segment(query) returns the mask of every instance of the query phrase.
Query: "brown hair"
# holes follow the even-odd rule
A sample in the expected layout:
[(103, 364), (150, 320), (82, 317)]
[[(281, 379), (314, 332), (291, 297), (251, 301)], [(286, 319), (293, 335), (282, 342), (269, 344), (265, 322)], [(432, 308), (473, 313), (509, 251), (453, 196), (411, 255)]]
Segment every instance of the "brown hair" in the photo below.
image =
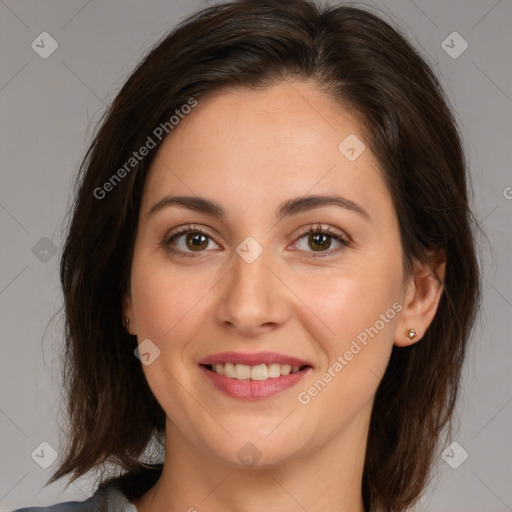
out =
[[(377, 391), (371, 420), (363, 478), (363, 494), (366, 507), (380, 506), (384, 511), (405, 510), (417, 500), (426, 484), (442, 432), (452, 419), (466, 348), (480, 300), (480, 285), (473, 230), (477, 227), (469, 208), (465, 158), (457, 127), (439, 82), (426, 62), (396, 29), (373, 13), (350, 6), (321, 7), (304, 0), (243, 0), (210, 6), (186, 20), (155, 46), (136, 68), (108, 109), (80, 168), (75, 201), (61, 262), (61, 280), (65, 299), (66, 333), (65, 383), (69, 417), (69, 444), (63, 461), (50, 482), (70, 473), (73, 480), (110, 460), (131, 476), (147, 467), (139, 458), (155, 434), (164, 432), (165, 414), (148, 387), (138, 359), (132, 354), (138, 343), (122, 326), (122, 298), (129, 288), (130, 268), (145, 177), (160, 143), (153, 132), (192, 99), (199, 101), (209, 93), (230, 87), (263, 88), (288, 78), (315, 81), (333, 100), (359, 113), (367, 144), (380, 164), (398, 215), (406, 271), (410, 273), (414, 259), (427, 263), (434, 253), (446, 256), (444, 291), (435, 317), (422, 341), (407, 348), (393, 347), (390, 363)], [(125, 165), (153, 134), (156, 144), (145, 157)], [(111, 177), (124, 167), (122, 178), (113, 182)], [(109, 181), (108, 195), (97, 192)]]

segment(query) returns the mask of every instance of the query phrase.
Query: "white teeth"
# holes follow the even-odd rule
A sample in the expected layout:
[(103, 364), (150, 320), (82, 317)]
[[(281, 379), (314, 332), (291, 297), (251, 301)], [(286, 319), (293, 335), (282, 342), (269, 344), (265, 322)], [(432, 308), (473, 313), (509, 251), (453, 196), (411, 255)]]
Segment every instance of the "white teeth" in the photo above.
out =
[(215, 366), (224, 366), (224, 376), (228, 377), (229, 378), (235, 378), (235, 365), (231, 363), (227, 363), (223, 365), (221, 364)]
[(260, 365), (254, 366), (251, 367), (250, 374), (252, 380), (267, 380), (269, 376), (267, 367), (264, 363)]
[(281, 375), (286, 375), (290, 374), (291, 370), (291, 366), (289, 365), (281, 365)]
[(251, 378), (251, 367), (247, 365), (240, 364), (236, 364), (235, 367), (235, 378), (239, 380), (246, 380)]
[(293, 366), (286, 364), (273, 363), (268, 365), (263, 364), (252, 366), (241, 364), (226, 363), (224, 364), (216, 364), (212, 365), (212, 370), (216, 373), (223, 376), (240, 380), (246, 380), (250, 379), (255, 380), (266, 380), (269, 378), (276, 378), (300, 371), (300, 366)]
[(269, 364), (268, 367), (268, 377), (271, 378), (276, 378), (280, 376), (281, 374), (281, 365), (279, 364)]

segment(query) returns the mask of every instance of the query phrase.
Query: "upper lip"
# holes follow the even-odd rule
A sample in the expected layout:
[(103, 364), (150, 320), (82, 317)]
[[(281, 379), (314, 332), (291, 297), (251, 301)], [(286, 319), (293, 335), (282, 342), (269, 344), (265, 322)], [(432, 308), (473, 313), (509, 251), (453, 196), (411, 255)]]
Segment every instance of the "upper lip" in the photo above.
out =
[(311, 366), (311, 364), (306, 361), (297, 358), (274, 352), (243, 353), (241, 352), (225, 352), (211, 355), (201, 360), (199, 364), (209, 365), (230, 363), (237, 364), (242, 364), (250, 366), (255, 366), (261, 364), (270, 364), (274, 363), (281, 364), (287, 364), (293, 366)]

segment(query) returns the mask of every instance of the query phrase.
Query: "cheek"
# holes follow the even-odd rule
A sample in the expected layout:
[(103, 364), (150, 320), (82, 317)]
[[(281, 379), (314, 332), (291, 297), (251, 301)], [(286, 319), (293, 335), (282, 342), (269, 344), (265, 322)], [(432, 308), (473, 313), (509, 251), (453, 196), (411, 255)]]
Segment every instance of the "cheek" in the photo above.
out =
[(205, 291), (210, 287), (207, 276), (198, 283), (193, 271), (186, 271), (174, 269), (164, 258), (149, 258), (134, 260), (132, 276), (132, 297), (138, 335), (164, 342), (171, 337), (176, 339), (176, 332), (181, 330), (192, 321), (197, 323), (198, 306)]
[(159, 348), (159, 354), (151, 364), (142, 366), (149, 385), (155, 397), (166, 412), (175, 422), (183, 424), (183, 428), (187, 428), (187, 418), (193, 415), (195, 403), (190, 403), (187, 393), (183, 393), (183, 388), (192, 390), (192, 384), (189, 379), (189, 368), (184, 362), (188, 343), (196, 337), (201, 328), (202, 323), (199, 317), (203, 315), (201, 298), (206, 292), (203, 286), (209, 287), (203, 278), (199, 286), (197, 273), (186, 271), (175, 269), (163, 258), (147, 255), (142, 255), (134, 259), (132, 275), (132, 297), (137, 329), (137, 335), (139, 343), (148, 338)]
[[(297, 294), (321, 322), (325, 327), (322, 331), (329, 346), (329, 351), (342, 349), (343, 343), (356, 337), (361, 332), (373, 325), (380, 319), (381, 314), (385, 314), (400, 297), (401, 289), (400, 284), (400, 269), (393, 269), (391, 265), (368, 264), (368, 265), (351, 265), (346, 268), (330, 271), (301, 279), (294, 287)], [(393, 322), (385, 322), (386, 327), (380, 330), (389, 330), (389, 325)], [(394, 309), (388, 316), (394, 315)]]
[[(387, 366), (393, 345), (395, 323), (401, 308), (400, 299), (400, 268), (393, 269), (391, 265), (377, 265), (358, 268), (353, 267), (347, 272), (334, 273), (312, 280), (303, 281), (299, 293), (305, 297), (304, 301), (315, 314), (316, 320), (311, 317), (313, 322), (320, 320), (325, 327), (317, 331), (316, 341), (321, 351), (320, 383), (309, 393), (306, 386), (314, 385), (318, 380), (310, 380), (300, 389), (308, 394), (301, 403), (312, 401), (323, 403), (324, 411), (331, 411), (335, 414), (342, 411), (336, 409), (335, 402), (345, 409), (353, 406), (354, 410), (371, 399)], [(312, 330), (312, 324), (306, 328)]]

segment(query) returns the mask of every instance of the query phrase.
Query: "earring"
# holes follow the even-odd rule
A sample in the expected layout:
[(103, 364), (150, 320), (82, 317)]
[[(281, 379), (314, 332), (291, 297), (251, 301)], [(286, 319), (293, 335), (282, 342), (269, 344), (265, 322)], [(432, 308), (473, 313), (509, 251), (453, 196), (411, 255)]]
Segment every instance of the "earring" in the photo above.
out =
[(125, 327), (127, 331), (129, 327), (129, 319), (127, 316), (125, 319)]
[(406, 329), (405, 334), (410, 340), (413, 340), (416, 336), (416, 331), (412, 328), (408, 328), (410, 329)]

